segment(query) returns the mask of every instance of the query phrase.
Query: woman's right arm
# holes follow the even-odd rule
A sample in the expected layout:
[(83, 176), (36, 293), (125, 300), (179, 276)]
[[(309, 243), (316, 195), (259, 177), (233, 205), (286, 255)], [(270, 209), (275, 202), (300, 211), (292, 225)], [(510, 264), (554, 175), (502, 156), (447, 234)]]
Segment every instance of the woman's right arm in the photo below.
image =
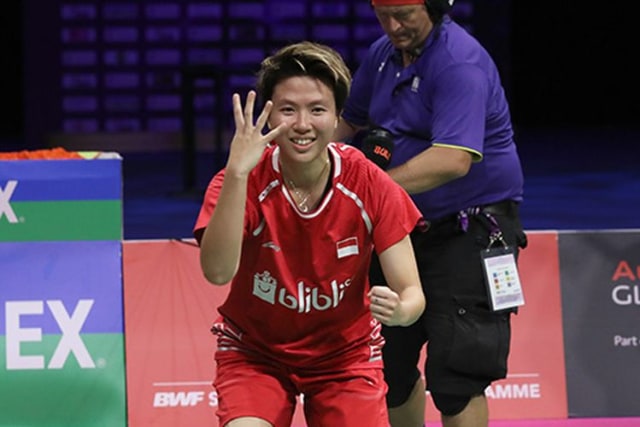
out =
[(261, 134), (273, 105), (268, 100), (254, 126), (253, 115), (256, 93), (252, 90), (247, 96), (246, 104), (243, 108), (238, 94), (234, 94), (232, 99), (235, 124), (235, 132), (231, 145), (222, 186), (215, 208), (200, 242), (200, 265), (206, 279), (216, 285), (227, 284), (235, 275), (239, 266), (242, 247), (247, 189), (250, 171), (255, 168), (268, 144), (285, 130), (285, 125), (280, 125), (266, 134)]
[(239, 265), (242, 244), (247, 190), (248, 175), (232, 174), (227, 169), (216, 206), (207, 226), (204, 231), (200, 244), (200, 262), (203, 273), (206, 279), (213, 284), (220, 285), (228, 283), (236, 273)]

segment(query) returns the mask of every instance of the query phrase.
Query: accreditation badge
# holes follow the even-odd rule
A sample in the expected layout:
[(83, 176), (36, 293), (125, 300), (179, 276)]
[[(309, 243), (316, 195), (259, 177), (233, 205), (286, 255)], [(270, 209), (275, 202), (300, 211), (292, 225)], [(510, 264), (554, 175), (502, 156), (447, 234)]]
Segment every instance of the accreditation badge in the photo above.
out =
[(524, 305), (524, 296), (517, 268), (514, 249), (508, 246), (498, 246), (482, 250), (481, 254), (490, 304), (493, 311), (498, 311), (513, 308)]

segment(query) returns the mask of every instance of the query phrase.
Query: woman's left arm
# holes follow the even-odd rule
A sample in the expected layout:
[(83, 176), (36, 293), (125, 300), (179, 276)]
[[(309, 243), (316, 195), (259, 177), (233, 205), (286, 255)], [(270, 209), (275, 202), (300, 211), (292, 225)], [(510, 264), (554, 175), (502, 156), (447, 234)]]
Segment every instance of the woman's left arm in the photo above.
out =
[(401, 240), (383, 251), (379, 256), (380, 263), (386, 280), (389, 286), (373, 286), (368, 294), (371, 304), (370, 309), (374, 318), (388, 326), (409, 326), (417, 320), (424, 310), (426, 303), (419, 277), (417, 266), (412, 244), (408, 234)]

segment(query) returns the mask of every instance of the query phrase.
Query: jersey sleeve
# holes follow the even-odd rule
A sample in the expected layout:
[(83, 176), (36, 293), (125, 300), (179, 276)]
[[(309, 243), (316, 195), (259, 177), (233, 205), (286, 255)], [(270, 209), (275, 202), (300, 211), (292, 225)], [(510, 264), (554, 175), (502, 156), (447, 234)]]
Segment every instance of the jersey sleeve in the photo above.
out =
[[(199, 245), (203, 234), (215, 209), (220, 193), (224, 179), (225, 168), (223, 169), (215, 175), (210, 182), (205, 193), (204, 199), (194, 226), (193, 234)], [(256, 210), (251, 203), (251, 198), (248, 194), (245, 210), (244, 232), (247, 233), (249, 221), (257, 216)]]
[(419, 226), (423, 220), (422, 215), (406, 191), (383, 171), (376, 167), (372, 174), (372, 182), (370, 186), (374, 200), (374, 217), (373, 238), (375, 249), (378, 254), (397, 243)]
[(198, 244), (200, 244), (204, 231), (207, 226), (215, 208), (222, 186), (224, 178), (224, 168), (212, 178), (206, 190), (203, 202), (199, 211), (193, 231), (193, 234)]

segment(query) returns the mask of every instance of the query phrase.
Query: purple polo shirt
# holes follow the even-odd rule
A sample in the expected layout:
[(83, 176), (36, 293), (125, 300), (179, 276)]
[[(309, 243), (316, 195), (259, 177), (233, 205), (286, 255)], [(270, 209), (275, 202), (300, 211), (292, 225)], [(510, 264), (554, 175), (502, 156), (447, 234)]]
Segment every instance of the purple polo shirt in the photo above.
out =
[(523, 192), (523, 174), (513, 137), (509, 108), (495, 63), (484, 48), (458, 24), (445, 17), (444, 23), (434, 29), (425, 42), (424, 50), (414, 63), (404, 69), (399, 53), (385, 35), (374, 42), (354, 75), (351, 93), (342, 115), (348, 121), (359, 126), (377, 125), (385, 128), (394, 134), (395, 147), (390, 168), (403, 163), (433, 145), (461, 147), (474, 154), (474, 162), (468, 174), (433, 190), (412, 195), (413, 200), (426, 218), (432, 220), (449, 215), (466, 208), (508, 200), (521, 201)]

